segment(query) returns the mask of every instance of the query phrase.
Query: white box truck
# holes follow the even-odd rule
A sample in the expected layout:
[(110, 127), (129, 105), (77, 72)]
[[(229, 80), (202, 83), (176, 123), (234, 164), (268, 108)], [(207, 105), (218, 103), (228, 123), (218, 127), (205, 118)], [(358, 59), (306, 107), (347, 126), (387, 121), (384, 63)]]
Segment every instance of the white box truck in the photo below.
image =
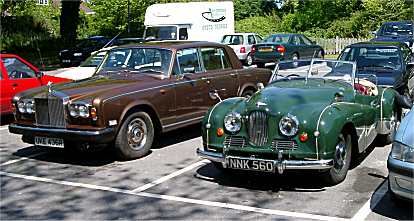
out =
[(223, 35), (227, 34), (234, 33), (234, 17), (233, 2), (229, 1), (223, 2), (199, 2), (177, 3), (154, 4), (148, 7), (146, 11), (144, 24), (145, 26), (144, 38), (150, 40), (178, 40), (201, 41), (209, 41), (220, 42)]

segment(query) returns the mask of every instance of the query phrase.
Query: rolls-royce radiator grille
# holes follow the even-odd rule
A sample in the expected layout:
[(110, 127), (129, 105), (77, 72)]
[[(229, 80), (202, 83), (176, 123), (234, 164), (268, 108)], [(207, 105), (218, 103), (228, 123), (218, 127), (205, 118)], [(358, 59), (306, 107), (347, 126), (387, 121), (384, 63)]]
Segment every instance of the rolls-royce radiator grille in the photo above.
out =
[(225, 147), (234, 147), (243, 148), (246, 144), (245, 138), (244, 137), (236, 136), (227, 136), (224, 141), (223, 144)]
[(248, 124), (248, 129), (249, 139), (252, 144), (256, 146), (264, 146), (268, 141), (268, 117), (266, 112), (259, 111), (255, 111), (251, 113), (250, 114)]
[(289, 150), (296, 149), (298, 148), (298, 144), (293, 140), (278, 140), (276, 139), (272, 141), (272, 148), (282, 150)]
[(64, 114), (64, 108), (63, 101), (61, 98), (55, 97), (51, 97), (47, 98), (36, 98), (35, 101), (35, 105), (36, 113), (35, 111), (36, 121), (37, 125), (44, 126), (48, 126), (60, 128), (64, 128), (66, 126)]

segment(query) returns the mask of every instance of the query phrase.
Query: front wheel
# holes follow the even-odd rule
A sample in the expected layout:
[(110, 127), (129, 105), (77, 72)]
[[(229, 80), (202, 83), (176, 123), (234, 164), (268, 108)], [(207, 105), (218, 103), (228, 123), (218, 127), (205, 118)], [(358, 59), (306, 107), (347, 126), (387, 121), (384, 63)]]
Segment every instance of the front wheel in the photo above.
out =
[(148, 153), (152, 145), (154, 138), (154, 127), (152, 121), (150, 117), (147, 113), (143, 112), (137, 112), (129, 115), (122, 125), (115, 140), (115, 147), (119, 156), (123, 159), (127, 160), (132, 159), (140, 158)]
[(338, 184), (344, 180), (347, 174), (350, 164), (351, 160), (352, 144), (351, 135), (347, 133), (343, 132), (337, 137), (339, 138), (335, 147), (334, 160), (334, 164), (332, 168), (331, 168), (322, 175), (324, 179), (327, 184), (332, 185)]

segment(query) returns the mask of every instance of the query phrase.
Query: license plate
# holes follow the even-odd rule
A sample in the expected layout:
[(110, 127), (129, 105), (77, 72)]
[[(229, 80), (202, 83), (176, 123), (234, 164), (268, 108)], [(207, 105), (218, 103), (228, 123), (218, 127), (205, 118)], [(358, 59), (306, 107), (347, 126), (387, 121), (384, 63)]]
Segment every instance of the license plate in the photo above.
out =
[(70, 63), (72, 61), (70, 60), (62, 60), (63, 63)]
[(233, 158), (230, 157), (226, 158), (226, 164), (227, 168), (258, 171), (267, 172), (274, 172), (275, 170), (275, 166), (274, 161), (260, 160), (249, 159), (245, 159)]
[(64, 141), (63, 139), (55, 138), (39, 137), (35, 137), (35, 145), (40, 146), (44, 146), (60, 148), (64, 148)]
[(272, 48), (259, 48), (258, 51), (261, 52), (271, 52), (272, 50)]

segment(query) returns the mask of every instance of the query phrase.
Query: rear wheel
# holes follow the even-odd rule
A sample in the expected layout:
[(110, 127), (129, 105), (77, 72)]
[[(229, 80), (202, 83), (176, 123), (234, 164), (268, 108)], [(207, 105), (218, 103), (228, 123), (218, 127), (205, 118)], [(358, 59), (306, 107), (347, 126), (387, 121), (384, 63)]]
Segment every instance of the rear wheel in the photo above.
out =
[(292, 60), (298, 60), (299, 58), (299, 54), (298, 53), (294, 53), (293, 55), (292, 53)]
[(324, 179), (327, 184), (332, 185), (338, 184), (344, 180), (347, 174), (350, 164), (351, 160), (352, 144), (351, 135), (348, 133), (343, 131), (338, 137), (337, 143), (335, 147), (334, 160), (334, 164), (332, 168), (331, 168), (322, 175)]
[(246, 58), (245, 63), (247, 66), (251, 66), (253, 63), (253, 59), (250, 53), (249, 53)]
[(122, 125), (115, 140), (115, 147), (119, 156), (123, 159), (127, 159), (126, 160), (139, 158), (147, 154), (151, 148), (154, 138), (154, 127), (152, 121), (150, 117), (147, 113), (143, 112), (137, 112), (129, 115)]

